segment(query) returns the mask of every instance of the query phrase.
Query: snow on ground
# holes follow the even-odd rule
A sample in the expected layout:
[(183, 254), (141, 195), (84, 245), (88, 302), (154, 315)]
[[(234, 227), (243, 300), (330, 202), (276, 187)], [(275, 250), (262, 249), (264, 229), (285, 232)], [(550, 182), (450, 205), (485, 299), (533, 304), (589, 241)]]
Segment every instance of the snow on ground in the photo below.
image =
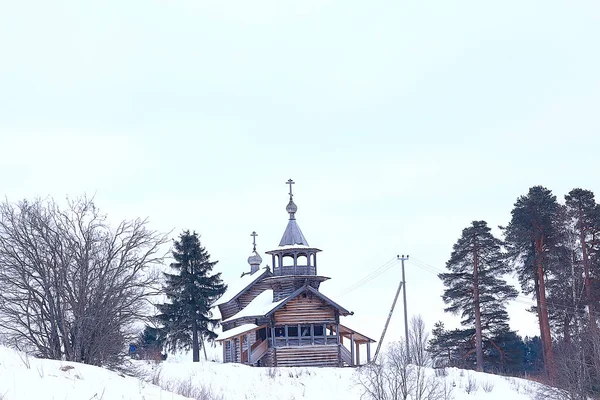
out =
[(147, 383), (135, 378), (123, 376), (118, 373), (101, 368), (77, 363), (37, 359), (16, 351), (0, 346), (0, 400), (69, 400), (73, 399), (84, 400), (181, 400), (186, 398), (165, 391), (156, 386)]
[[(162, 363), (134, 361), (135, 368), (149, 382), (155, 382), (164, 388), (175, 391), (179, 388), (192, 386), (196, 389), (192, 397), (209, 400), (250, 400), (254, 399), (275, 400), (325, 399), (332, 400), (361, 400), (362, 389), (356, 381), (360, 370), (349, 368), (257, 368), (236, 364), (223, 364), (215, 362), (192, 363), (175, 357)], [(184, 398), (146, 382), (98, 367), (68, 362), (37, 359), (0, 346), (0, 400), (47, 399), (122, 400), (126, 399), (147, 400), (179, 400)], [(525, 380), (451, 368), (447, 370), (446, 382), (452, 389), (451, 398), (458, 400), (528, 400), (534, 397), (538, 384)], [(428, 374), (435, 375), (431, 369)]]
[[(339, 400), (361, 400), (362, 389), (357, 382), (358, 369), (348, 368), (258, 368), (235, 364), (224, 364), (213, 362), (203, 362), (197, 363), (168, 360), (160, 364), (138, 362), (139, 368), (145, 368), (148, 379), (154, 375), (164, 386), (176, 382), (189, 381), (208, 392), (212, 393), (213, 399), (236, 400), (244, 399), (283, 400), (318, 399)], [(472, 400), (476, 399), (489, 400), (531, 400), (535, 395), (538, 384), (527, 380), (449, 368), (445, 378), (451, 390), (451, 398), (458, 400)], [(434, 375), (434, 370), (428, 370), (428, 374)]]

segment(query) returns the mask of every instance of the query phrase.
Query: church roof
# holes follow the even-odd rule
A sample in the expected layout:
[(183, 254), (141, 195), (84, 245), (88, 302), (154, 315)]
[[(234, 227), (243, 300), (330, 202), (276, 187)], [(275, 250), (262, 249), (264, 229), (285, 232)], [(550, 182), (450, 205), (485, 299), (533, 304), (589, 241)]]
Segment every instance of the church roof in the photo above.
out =
[(309, 246), (307, 241), (299, 227), (295, 219), (290, 219), (279, 244), (279, 246), (289, 246), (298, 245)]
[(282, 307), (290, 301), (305, 292), (310, 292), (340, 311), (340, 315), (344, 316), (349, 315), (353, 315), (353, 313), (344, 308), (317, 290), (309, 286), (303, 286), (287, 297), (278, 301), (273, 301), (273, 290), (266, 290), (251, 301), (246, 307), (236, 314), (221, 322), (228, 322), (245, 317), (251, 317), (268, 316)]
[(239, 335), (248, 333), (257, 330), (265, 326), (259, 326), (255, 324), (244, 324), (237, 327), (220, 333), (216, 339), (218, 341), (222, 341)]
[(304, 292), (308, 291), (339, 310), (341, 315), (345, 316), (354, 314), (353, 312), (349, 311), (326, 296), (322, 293), (315, 289), (310, 286), (305, 285), (307, 286), (303, 286), (286, 298), (279, 302), (265, 314), (267, 316), (278, 310), (286, 304), (291, 300), (297, 297)]
[(264, 276), (268, 272), (268, 268), (263, 268), (263, 272), (252, 274), (246, 274), (239, 279), (235, 282), (229, 284), (227, 289), (223, 296), (210, 306), (213, 307), (227, 303), (236, 298), (240, 295), (244, 293), (250, 286)]
[(251, 301), (246, 307), (236, 314), (221, 322), (227, 322), (232, 321), (239, 318), (248, 317), (255, 317), (262, 316), (268, 313), (275, 307), (285, 300), (285, 299), (278, 301), (273, 301), (273, 290), (265, 290)]

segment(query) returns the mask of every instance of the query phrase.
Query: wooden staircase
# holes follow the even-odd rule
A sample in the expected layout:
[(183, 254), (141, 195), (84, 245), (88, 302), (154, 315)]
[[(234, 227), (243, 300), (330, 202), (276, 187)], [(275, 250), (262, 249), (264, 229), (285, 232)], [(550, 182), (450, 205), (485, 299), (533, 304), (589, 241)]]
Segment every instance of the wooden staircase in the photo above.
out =
[(242, 358), (242, 362), (250, 364), (254, 364), (260, 360), (268, 351), (268, 341), (260, 339), (260, 340), (254, 343), (250, 348), (250, 354), (248, 358), (247, 350), (243, 353)]
[(339, 344), (342, 361), (348, 366), (354, 366), (354, 365), (351, 352), (345, 346), (341, 344)]

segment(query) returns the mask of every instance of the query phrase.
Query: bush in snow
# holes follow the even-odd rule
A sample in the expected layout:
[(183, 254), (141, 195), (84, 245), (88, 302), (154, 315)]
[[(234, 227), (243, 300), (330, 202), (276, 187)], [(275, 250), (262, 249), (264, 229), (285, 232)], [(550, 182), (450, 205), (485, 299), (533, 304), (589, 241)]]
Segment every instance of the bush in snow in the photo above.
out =
[(491, 393), (494, 388), (494, 383), (489, 381), (487, 381), (482, 384), (482, 386), (483, 390), (487, 393)]
[(465, 392), (468, 394), (477, 392), (479, 386), (475, 378), (475, 377), (470, 374), (468, 374), (467, 378), (467, 382), (465, 386)]
[(358, 374), (358, 382), (363, 389), (363, 395), (373, 400), (403, 400), (409, 397), (413, 400), (448, 400), (452, 398), (452, 387), (446, 383), (444, 378), (438, 378), (430, 373), (431, 360), (426, 350), (428, 340), (423, 321), (420, 317), (415, 317), (411, 322), (409, 335), (412, 353), (408, 354), (403, 341), (392, 343), (386, 353), (378, 361), (362, 367)]

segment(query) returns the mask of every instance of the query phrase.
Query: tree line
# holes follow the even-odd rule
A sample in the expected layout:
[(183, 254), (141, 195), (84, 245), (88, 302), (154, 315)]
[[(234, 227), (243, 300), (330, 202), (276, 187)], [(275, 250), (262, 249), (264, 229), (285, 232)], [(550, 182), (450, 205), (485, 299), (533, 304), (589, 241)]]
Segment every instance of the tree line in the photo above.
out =
[[(592, 191), (577, 188), (570, 191), (561, 204), (549, 189), (537, 185), (515, 201), (509, 223), (501, 228), (503, 239), (495, 237), (485, 221), (475, 221), (463, 230), (446, 264), (447, 272), (438, 275), (446, 288), (442, 296), (448, 312), (462, 316), (460, 329), (446, 330), (441, 322), (435, 326), (429, 348), (439, 365), (452, 365), (476, 369), (520, 374), (525, 372), (544, 375), (548, 382), (567, 388), (576, 388), (583, 396), (600, 391), (600, 338), (598, 325), (600, 293), (600, 208)], [(506, 281), (505, 276), (510, 273), (517, 275), (523, 294), (533, 296), (536, 305), (530, 310), (538, 317), (540, 337), (521, 339), (508, 325), (507, 302), (518, 297), (518, 291)]]

